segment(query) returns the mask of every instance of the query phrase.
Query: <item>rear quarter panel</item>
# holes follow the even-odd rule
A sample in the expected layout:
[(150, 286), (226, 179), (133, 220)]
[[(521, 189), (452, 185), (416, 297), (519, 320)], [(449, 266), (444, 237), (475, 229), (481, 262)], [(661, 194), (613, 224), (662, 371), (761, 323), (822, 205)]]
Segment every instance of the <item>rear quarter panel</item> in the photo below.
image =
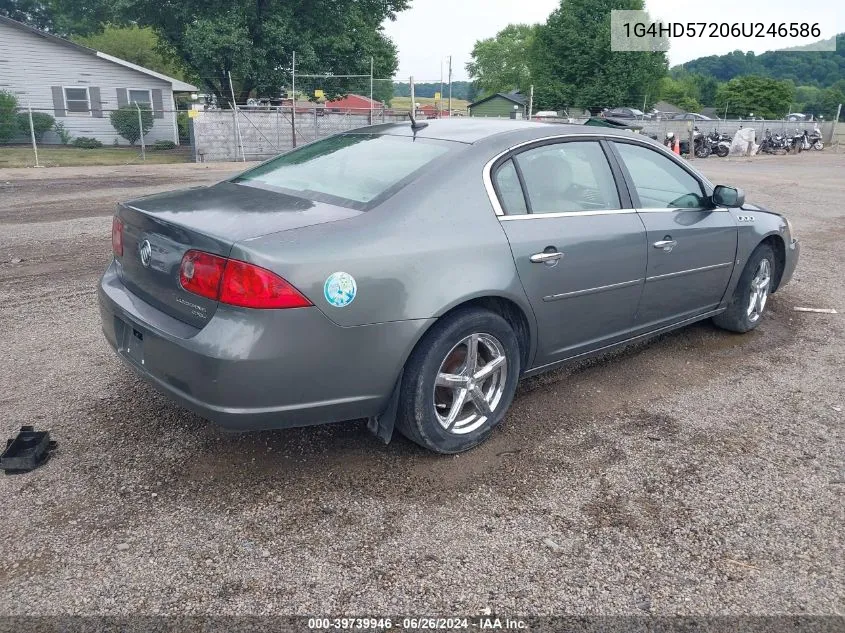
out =
[[(437, 317), (459, 304), (476, 297), (498, 296), (510, 299), (522, 307), (533, 327), (533, 315), (518, 277), (509, 245), (484, 189), (482, 175), (483, 165), (492, 155), (489, 150), (468, 146), (421, 178), (405, 187), (383, 204), (355, 218), (278, 233), (237, 243), (230, 256), (262, 265), (277, 272), (294, 285), (339, 326), (349, 327), (382, 322)], [(324, 284), (329, 276), (340, 271), (353, 275), (357, 285), (356, 298), (346, 307), (334, 307), (324, 297)]]

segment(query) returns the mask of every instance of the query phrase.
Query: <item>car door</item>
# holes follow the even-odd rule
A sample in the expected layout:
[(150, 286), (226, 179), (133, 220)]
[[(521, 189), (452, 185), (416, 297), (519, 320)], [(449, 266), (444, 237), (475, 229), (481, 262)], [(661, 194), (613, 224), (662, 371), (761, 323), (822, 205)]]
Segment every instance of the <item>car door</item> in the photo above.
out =
[(535, 314), (538, 326), (538, 346), (534, 367), (547, 365), (625, 337), (634, 324), (634, 314), (640, 297), (646, 266), (645, 229), (639, 217), (632, 209), (620, 173), (614, 174), (606, 155), (609, 149), (598, 140), (556, 140), (532, 145), (502, 159), (494, 166), (493, 182), (505, 214), (499, 218), (510, 244), (518, 272)]
[(721, 301), (732, 274), (737, 248), (737, 227), (733, 216), (725, 208), (715, 208), (702, 181), (684, 166), (658, 148), (652, 148), (639, 143), (616, 140), (613, 145), (627, 182), (633, 203), (646, 228), (648, 247), (646, 280), (637, 314), (637, 321), (643, 329), (649, 329), (683, 320), (716, 308)]

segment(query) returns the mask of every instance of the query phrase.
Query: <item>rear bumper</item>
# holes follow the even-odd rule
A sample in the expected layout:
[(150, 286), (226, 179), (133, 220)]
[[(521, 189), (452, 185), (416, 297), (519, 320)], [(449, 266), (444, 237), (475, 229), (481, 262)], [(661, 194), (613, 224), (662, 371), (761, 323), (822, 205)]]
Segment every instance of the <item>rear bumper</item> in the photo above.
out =
[(787, 246), (785, 252), (785, 257), (784, 270), (777, 288), (778, 289), (782, 287), (790, 281), (797, 266), (800, 253), (800, 242), (794, 238)]
[(123, 361), (157, 389), (196, 413), (231, 430), (250, 430), (284, 428), (375, 416), (383, 411), (408, 353), (429, 324), (428, 320), (401, 321), (353, 327), (338, 327), (315, 308), (280, 310), (251, 310), (221, 305), (203, 329), (194, 328), (163, 313), (129, 292), (120, 280), (112, 262), (98, 286), (103, 333)]

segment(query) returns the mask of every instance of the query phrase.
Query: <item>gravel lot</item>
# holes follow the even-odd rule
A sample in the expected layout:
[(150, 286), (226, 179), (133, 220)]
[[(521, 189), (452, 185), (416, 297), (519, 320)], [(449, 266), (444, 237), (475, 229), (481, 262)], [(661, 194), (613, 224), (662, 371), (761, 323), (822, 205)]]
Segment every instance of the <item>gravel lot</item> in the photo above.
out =
[[(116, 200), (170, 188), (216, 181), (239, 167), (232, 164), (0, 170), (0, 436), (9, 438), (24, 423), (51, 430), (60, 448), (48, 465), (28, 475), (0, 478), (0, 614), (475, 614), (488, 607), (499, 614), (845, 614), (845, 478), (843, 424), (845, 417), (845, 156), (825, 151), (792, 156), (696, 161), (713, 180), (745, 187), (749, 199), (789, 213), (804, 249), (794, 282), (773, 297), (764, 324), (748, 335), (732, 335), (704, 322), (645, 344), (522, 383), (508, 419), (488, 443), (466, 455), (435, 457), (400, 437), (385, 448), (358, 423), (231, 436), (167, 401), (138, 380), (114, 356), (101, 335), (94, 287), (110, 256), (110, 215)], [(837, 308), (838, 315), (797, 313), (794, 306)]]

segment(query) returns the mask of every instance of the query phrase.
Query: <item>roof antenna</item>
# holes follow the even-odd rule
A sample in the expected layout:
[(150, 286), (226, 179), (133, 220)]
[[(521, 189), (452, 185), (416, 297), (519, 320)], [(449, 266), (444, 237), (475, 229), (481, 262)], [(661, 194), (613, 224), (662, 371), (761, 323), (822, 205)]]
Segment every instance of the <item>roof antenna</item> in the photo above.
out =
[(427, 126), (429, 124), (425, 122), (417, 122), (416, 117), (416, 110), (415, 95), (414, 80), (413, 76), (410, 76), (410, 107), (409, 116), (411, 123), (411, 128), (414, 132)]

